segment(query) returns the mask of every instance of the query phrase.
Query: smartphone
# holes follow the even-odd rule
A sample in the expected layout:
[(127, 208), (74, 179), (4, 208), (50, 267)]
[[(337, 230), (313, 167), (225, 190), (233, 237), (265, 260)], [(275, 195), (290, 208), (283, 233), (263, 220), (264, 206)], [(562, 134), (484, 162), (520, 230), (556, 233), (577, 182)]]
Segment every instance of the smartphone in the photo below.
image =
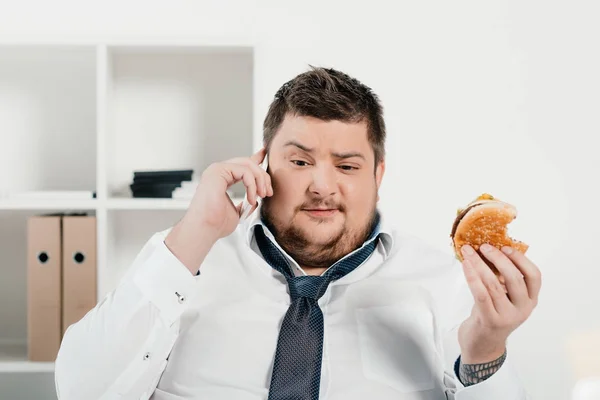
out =
[[(247, 195), (245, 195), (243, 199), (242, 205), (240, 213), (240, 222), (245, 220), (251, 215), (251, 211), (253, 206), (249, 203), (247, 199)], [(266, 154), (261, 164), (260, 165), (263, 170), (267, 172), (268, 166), (268, 154)], [(257, 206), (255, 210), (259, 207), (262, 201), (261, 197), (257, 196)]]

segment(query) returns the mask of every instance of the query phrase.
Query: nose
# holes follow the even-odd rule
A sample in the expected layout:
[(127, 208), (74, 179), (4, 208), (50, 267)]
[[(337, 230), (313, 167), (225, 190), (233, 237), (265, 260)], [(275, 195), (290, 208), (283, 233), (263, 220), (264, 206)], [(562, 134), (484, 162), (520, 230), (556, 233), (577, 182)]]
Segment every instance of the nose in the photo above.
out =
[(329, 166), (321, 165), (323, 166), (317, 166), (312, 169), (312, 181), (309, 190), (315, 195), (322, 197), (327, 197), (336, 193), (337, 189), (337, 183), (335, 171)]

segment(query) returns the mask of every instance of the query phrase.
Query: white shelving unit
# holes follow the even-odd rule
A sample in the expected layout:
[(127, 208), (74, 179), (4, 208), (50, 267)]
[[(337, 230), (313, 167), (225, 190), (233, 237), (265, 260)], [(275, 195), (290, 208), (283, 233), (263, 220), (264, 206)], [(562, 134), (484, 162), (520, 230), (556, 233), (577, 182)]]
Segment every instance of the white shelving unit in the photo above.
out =
[(52, 372), (54, 369), (54, 363), (50, 362), (32, 362), (27, 360), (27, 350), (26, 345), (18, 342), (14, 343), (9, 343), (5, 342), (0, 347), (0, 369), (0, 373), (13, 373), (36, 372)]
[(194, 169), (196, 178), (212, 162), (251, 153), (253, 149), (253, 51), (251, 47), (231, 44), (212, 45), (204, 43), (161, 43), (26, 44), (0, 44), (0, 191), (61, 190), (87, 190), (96, 192), (96, 199), (22, 200), (0, 199), (0, 370), (0, 379), (3, 374), (53, 373), (54, 363), (27, 362), (27, 342), (26, 223), (29, 216), (56, 211), (87, 211), (97, 216), (97, 239), (98, 301), (115, 287), (143, 245), (153, 233), (173, 225), (182, 217), (189, 204), (188, 200), (132, 198), (129, 188), (135, 170)]

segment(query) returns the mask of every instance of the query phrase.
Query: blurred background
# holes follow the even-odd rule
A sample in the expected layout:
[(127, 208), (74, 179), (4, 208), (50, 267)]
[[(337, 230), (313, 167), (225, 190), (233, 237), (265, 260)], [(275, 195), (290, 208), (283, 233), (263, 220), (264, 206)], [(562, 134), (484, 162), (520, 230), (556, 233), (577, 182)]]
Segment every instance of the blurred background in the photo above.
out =
[[(142, 245), (156, 231), (169, 227), (183, 215), (199, 173), (213, 161), (250, 154), (261, 147), (262, 121), (275, 92), (285, 82), (311, 65), (338, 68), (373, 88), (383, 102), (388, 130), (387, 163), (380, 205), (412, 233), (451, 253), (449, 234), (456, 210), (485, 191), (516, 206), (520, 214), (510, 227), (510, 235), (531, 245), (528, 255), (541, 268), (544, 278), (539, 306), (529, 320), (510, 337), (509, 354), (533, 399), (600, 399), (600, 289), (600, 263), (596, 254), (600, 240), (600, 209), (593, 204), (600, 196), (599, 111), (600, 105), (600, 3), (593, 1), (359, 1), (297, 2), (264, 0), (194, 1), (4, 1), (0, 1), (0, 343), (0, 399), (55, 399), (52, 362), (32, 361), (28, 355), (28, 289), (31, 277), (29, 218), (43, 213), (82, 211), (96, 219), (95, 295), (99, 300), (118, 283)], [(193, 171), (193, 178), (169, 178), (143, 179), (144, 171)], [(244, 195), (234, 187), (232, 197)]]

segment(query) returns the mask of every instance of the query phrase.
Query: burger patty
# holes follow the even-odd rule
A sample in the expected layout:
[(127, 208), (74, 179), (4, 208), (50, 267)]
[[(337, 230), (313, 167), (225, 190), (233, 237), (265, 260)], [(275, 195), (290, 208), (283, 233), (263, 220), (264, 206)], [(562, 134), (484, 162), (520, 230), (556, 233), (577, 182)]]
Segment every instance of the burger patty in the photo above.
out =
[(453, 225), (451, 235), (450, 235), (453, 240), (460, 221), (462, 220), (468, 211), (469, 211), (473, 208), (482, 204), (483, 203), (478, 203), (468, 207), (459, 214), (456, 218)]

